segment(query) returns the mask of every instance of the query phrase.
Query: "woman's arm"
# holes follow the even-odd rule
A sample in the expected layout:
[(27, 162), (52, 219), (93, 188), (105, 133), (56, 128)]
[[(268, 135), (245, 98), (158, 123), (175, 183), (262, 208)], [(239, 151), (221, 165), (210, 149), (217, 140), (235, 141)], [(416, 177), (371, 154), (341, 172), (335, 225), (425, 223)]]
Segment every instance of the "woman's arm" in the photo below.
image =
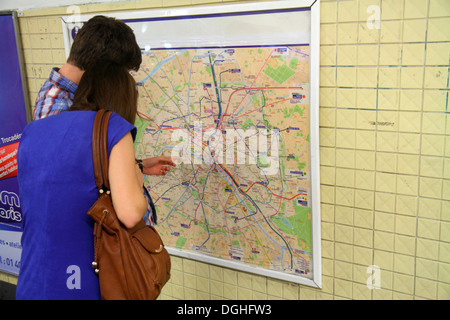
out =
[(133, 141), (130, 133), (128, 133), (113, 147), (110, 154), (109, 173), (110, 184), (112, 201), (117, 214), (118, 219), (128, 228), (134, 227), (143, 217), (146, 212), (148, 204), (143, 193), (143, 187), (142, 174), (138, 175), (140, 171), (136, 169)]

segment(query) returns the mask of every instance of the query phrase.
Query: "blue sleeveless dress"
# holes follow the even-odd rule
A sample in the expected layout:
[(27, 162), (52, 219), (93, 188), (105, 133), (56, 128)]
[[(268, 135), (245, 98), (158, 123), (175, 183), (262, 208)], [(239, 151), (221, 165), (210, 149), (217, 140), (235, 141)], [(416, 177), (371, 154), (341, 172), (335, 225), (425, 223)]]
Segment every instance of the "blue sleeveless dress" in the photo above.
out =
[[(97, 198), (92, 157), (92, 131), (96, 111), (66, 111), (56, 115), (29, 123), (23, 132), (17, 156), (18, 162), (18, 178), (21, 204), (23, 215), (22, 255), (16, 294), (18, 300), (47, 299), (51, 300), (62, 299), (67, 300), (80, 299), (84, 300), (101, 299), (98, 278), (91, 265), (94, 256), (93, 241), (93, 220), (86, 214)], [(120, 139), (130, 131), (135, 139), (136, 128), (114, 112), (110, 119), (108, 130), (108, 153)]]

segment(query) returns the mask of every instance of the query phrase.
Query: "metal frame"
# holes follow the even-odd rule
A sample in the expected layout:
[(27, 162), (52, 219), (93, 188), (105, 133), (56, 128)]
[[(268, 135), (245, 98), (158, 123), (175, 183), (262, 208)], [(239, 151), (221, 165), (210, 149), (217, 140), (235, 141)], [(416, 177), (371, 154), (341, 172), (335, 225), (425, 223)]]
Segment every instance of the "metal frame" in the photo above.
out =
[[(173, 19), (177, 17), (193, 17), (234, 13), (253, 13), (259, 11), (294, 9), (303, 8), (309, 8), (311, 14), (310, 67), (310, 145), (311, 177), (312, 241), (312, 268), (313, 278), (311, 279), (267, 269), (259, 268), (235, 262), (188, 251), (172, 248), (167, 248), (170, 254), (182, 257), (265, 276), (314, 287), (322, 288), (321, 243), (320, 190), (319, 139), (319, 69), (320, 47), (320, 0), (278, 0), (280, 1), (240, 3), (236, 4), (169, 8), (137, 11), (114, 12), (101, 14), (129, 22), (133, 22), (144, 19)], [(73, 21), (73, 16), (61, 16), (62, 21), (66, 54), (69, 54), (71, 42), (70, 28), (68, 28), (68, 21)], [(98, 14), (83, 14), (77, 25), (81, 27), (82, 23)]]

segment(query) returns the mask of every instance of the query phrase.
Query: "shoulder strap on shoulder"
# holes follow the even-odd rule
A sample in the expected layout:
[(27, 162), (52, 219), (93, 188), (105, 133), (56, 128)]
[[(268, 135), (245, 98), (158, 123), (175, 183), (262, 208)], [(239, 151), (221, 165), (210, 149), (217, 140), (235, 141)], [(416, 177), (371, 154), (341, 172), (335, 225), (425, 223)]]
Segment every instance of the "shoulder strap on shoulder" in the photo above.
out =
[(92, 140), (92, 149), (94, 169), (95, 178), (95, 182), (100, 193), (109, 191), (109, 178), (108, 174), (109, 164), (107, 144), (107, 137), (108, 123), (112, 112), (102, 109), (97, 112), (94, 122)]

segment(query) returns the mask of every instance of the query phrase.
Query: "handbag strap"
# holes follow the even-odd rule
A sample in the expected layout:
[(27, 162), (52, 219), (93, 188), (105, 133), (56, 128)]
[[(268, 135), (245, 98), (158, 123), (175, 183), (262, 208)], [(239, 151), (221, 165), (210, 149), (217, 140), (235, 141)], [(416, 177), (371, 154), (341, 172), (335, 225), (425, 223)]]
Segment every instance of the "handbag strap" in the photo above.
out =
[(105, 192), (109, 193), (110, 189), (108, 172), (109, 166), (109, 162), (107, 148), (107, 132), (109, 119), (112, 113), (113, 112), (102, 109), (97, 112), (94, 122), (92, 140), (92, 149), (94, 169), (95, 178), (95, 182), (97, 186), (99, 193), (101, 194)]

